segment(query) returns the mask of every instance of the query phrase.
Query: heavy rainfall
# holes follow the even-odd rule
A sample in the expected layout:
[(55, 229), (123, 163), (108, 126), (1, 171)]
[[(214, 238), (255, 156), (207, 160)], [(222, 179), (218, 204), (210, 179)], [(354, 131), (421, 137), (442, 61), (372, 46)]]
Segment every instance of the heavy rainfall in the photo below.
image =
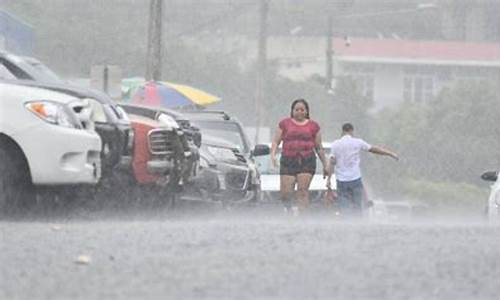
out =
[(231, 0), (0, 0), (0, 299), (498, 299), (499, 289), (500, 149), (500, 0)]

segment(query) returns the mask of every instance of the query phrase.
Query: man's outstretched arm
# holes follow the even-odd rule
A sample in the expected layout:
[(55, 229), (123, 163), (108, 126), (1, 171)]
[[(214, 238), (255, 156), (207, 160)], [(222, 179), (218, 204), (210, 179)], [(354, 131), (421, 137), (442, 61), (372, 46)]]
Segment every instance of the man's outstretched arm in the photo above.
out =
[(372, 153), (380, 155), (389, 156), (395, 159), (395, 160), (399, 160), (399, 158), (397, 154), (391, 151), (390, 151), (378, 146), (371, 146), (371, 147), (368, 151)]

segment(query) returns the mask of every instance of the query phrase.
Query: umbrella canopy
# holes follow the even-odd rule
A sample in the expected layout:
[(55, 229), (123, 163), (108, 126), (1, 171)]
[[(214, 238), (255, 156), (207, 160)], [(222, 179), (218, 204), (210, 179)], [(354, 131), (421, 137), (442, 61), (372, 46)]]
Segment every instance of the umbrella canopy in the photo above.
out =
[(142, 77), (129, 77), (131, 78), (126, 78), (122, 79), (121, 84), (122, 101), (130, 102), (132, 98), (137, 91), (137, 89), (145, 84), (146, 80)]
[(134, 84), (132, 80), (123, 82), (128, 87), (129, 96), (132, 103), (150, 106), (173, 108), (177, 108), (189, 106), (201, 106), (203, 107), (220, 101), (220, 98), (198, 89), (185, 85), (177, 84), (169, 82), (152, 81), (144, 82), (141, 84)]

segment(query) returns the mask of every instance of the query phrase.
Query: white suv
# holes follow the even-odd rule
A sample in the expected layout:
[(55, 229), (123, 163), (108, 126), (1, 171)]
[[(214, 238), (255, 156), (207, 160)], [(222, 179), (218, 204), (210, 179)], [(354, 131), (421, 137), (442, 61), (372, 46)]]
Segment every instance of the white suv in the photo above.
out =
[(487, 181), (491, 181), (495, 182), (491, 186), (491, 191), (488, 199), (487, 208), (487, 214), (489, 219), (493, 220), (499, 218), (500, 212), (500, 182), (498, 174), (498, 171), (490, 171), (482, 174), (481, 178)]
[(91, 108), (86, 102), (68, 95), (44, 89), (25, 86), (10, 83), (0, 82), (0, 208), (7, 204), (16, 204), (20, 201), (26, 201), (26, 197), (32, 196), (32, 186), (52, 186), (82, 184), (96, 184), (100, 177), (100, 160), (101, 140), (94, 130), (93, 124), (90, 120)]

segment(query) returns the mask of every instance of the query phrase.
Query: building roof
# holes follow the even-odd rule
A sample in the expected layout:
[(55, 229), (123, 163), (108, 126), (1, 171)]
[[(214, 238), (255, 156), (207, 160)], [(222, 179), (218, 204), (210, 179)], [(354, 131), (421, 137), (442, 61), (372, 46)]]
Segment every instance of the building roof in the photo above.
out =
[(375, 39), (353, 38), (348, 45), (345, 40), (337, 37), (333, 42), (333, 46), (335, 55), (339, 60), (346, 61), (397, 63), (404, 63), (460, 65), (465, 65), (500, 66), (500, 43), (487, 43), (456, 41), (428, 41), (385, 39)]

